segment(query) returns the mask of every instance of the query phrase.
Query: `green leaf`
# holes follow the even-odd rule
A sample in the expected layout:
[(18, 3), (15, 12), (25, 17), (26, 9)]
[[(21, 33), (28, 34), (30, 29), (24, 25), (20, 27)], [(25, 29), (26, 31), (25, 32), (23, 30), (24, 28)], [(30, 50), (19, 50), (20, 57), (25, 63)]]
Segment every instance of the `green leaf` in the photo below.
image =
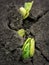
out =
[(26, 45), (26, 43), (27, 45), (29, 41), (30, 43), (31, 38), (28, 38), (25, 42), (22, 48), (23, 50)]
[(28, 43), (23, 50), (22, 55), (24, 59), (27, 58), (29, 58), (29, 43)]
[(33, 0), (32, 2), (26, 2), (24, 5), (24, 7), (20, 7), (19, 9), (19, 13), (22, 15), (23, 19), (26, 19), (29, 15), (29, 13), (33, 4)]
[(33, 56), (35, 52), (35, 42), (34, 38), (28, 38), (25, 42), (22, 48), (22, 57), (25, 59)]
[(35, 42), (34, 38), (31, 39), (30, 48), (30, 57), (32, 57), (34, 55), (35, 51)]
[(29, 16), (29, 12), (22, 18), (25, 19)]
[(20, 7), (19, 9), (19, 13), (24, 17), (26, 15), (26, 11), (24, 7)]
[(29, 2), (25, 3), (24, 8), (26, 9), (27, 13), (30, 11), (33, 4), (33, 0), (32, 2)]
[(26, 31), (23, 29), (21, 29), (17, 31), (18, 35), (22, 37), (24, 36)]

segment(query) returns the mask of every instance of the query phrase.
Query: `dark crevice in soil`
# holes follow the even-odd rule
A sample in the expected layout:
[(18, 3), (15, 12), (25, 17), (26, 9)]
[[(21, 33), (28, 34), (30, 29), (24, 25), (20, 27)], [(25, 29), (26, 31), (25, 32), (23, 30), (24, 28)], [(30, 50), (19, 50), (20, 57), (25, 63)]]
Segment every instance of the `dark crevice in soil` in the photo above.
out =
[(20, 46), (16, 47), (18, 48), (22, 48), (24, 46), (22, 45)]
[(22, 27), (25, 29), (29, 29), (31, 26), (33, 22), (28, 20), (29, 19), (25, 19), (24, 21), (23, 19)]
[(48, 10), (46, 11), (41, 15), (38, 16), (36, 21), (37, 21), (45, 15), (47, 14)]
[(10, 52), (13, 53), (17, 50), (15, 49)]
[(32, 65), (33, 63), (33, 56), (31, 59)]
[(21, 56), (19, 60), (19, 61), (23, 61), (22, 56)]
[(35, 17), (31, 18), (30, 16), (24, 20), (23, 19), (22, 27), (25, 29), (29, 29), (31, 26), (33, 24), (37, 22), (38, 22), (38, 20), (44, 16), (45, 15), (46, 15), (49, 10), (46, 11), (42, 14), (38, 15), (36, 19)]
[(45, 15), (46, 15), (49, 10), (47, 10), (42, 14), (38, 15), (36, 19), (34, 16), (33, 18), (29, 17), (28, 18), (29, 21), (33, 21), (33, 23), (39, 22), (37, 21), (44, 16)]
[(40, 54), (44, 57), (42, 58), (45, 58), (48, 63), (49, 61), (43, 54), (43, 53)]
[[(14, 30), (16, 31), (22, 28), (22, 26), (20, 27), (19, 28), (17, 27), (17, 28), (14, 26), (14, 27), (11, 26), (11, 24), (13, 24), (14, 25), (14, 23), (12, 23), (12, 21), (10, 20), (10, 18), (8, 17), (8, 20), (9, 21), (7, 25), (8, 25), (9, 29)], [(17, 25), (16, 25), (17, 26)], [(17, 29), (18, 28), (18, 29)]]
[(35, 34), (34, 36), (30, 31), (30, 34), (28, 34), (32, 36), (31, 37), (35, 38)]
[(39, 51), (41, 52), (39, 48), (35, 45), (35, 48)]
[(1, 44), (2, 47), (5, 47), (5, 44)]
[(31, 18), (30, 15), (27, 19), (28, 21), (32, 21), (32, 23), (35, 23), (36, 22), (36, 18), (35, 17)]
[[(44, 13), (40, 15), (39, 14), (37, 18), (33, 17), (34, 18), (29, 17), (24, 20), (23, 19), (22, 26), (21, 27), (25, 29), (25, 30), (30, 28), (32, 24), (37, 23), (35, 22), (39, 22), (37, 21), (44, 16), (48, 11), (48, 10), (44, 12)], [(11, 21), (9, 17), (8, 16), (9, 24), (8, 22), (8, 27), (13, 30), (18, 30), (16, 28), (12, 27), (11, 26)]]
[(7, 24), (9, 28), (13, 30), (10, 25), (11, 23), (11, 21), (8, 16), (9, 23), (8, 21), (8, 24)]
[(41, 54), (46, 61), (49, 62), (49, 59), (48, 61), (47, 57), (45, 57), (41, 50), (36, 46), (35, 47), (36, 49), (41, 52)]
[(5, 47), (6, 42), (3, 42), (3, 39), (1, 42), (0, 40), (1, 44), (0, 45), (3, 47)]
[[(34, 35), (30, 32), (31, 33), (27, 33), (27, 30), (24, 38), (25, 38), (24, 42), (27, 38), (34, 38), (35, 40), (35, 35)], [(21, 45), (21, 47), (22, 47), (22, 46)]]
[(8, 27), (12, 30), (17, 30), (14, 28), (12, 28), (10, 24), (11, 24), (10, 18), (9, 20), (8, 18), (9, 21), (7, 25), (8, 25)]

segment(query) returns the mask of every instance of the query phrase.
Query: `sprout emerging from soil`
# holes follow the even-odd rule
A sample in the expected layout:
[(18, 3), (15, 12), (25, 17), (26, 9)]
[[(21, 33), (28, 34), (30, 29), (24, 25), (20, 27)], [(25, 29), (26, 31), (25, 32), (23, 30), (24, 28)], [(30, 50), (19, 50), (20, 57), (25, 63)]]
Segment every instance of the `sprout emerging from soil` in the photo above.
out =
[(33, 57), (33, 56), (35, 52), (35, 42), (34, 38), (28, 38), (25, 42), (22, 48), (22, 57), (25, 59), (32, 57)]
[(26, 31), (23, 29), (21, 29), (17, 31), (18, 35), (22, 37), (24, 36)]
[(26, 19), (29, 15), (29, 13), (33, 4), (33, 0), (32, 2), (28, 2), (24, 4), (24, 7), (20, 7), (19, 10), (20, 14), (22, 15), (23, 19)]

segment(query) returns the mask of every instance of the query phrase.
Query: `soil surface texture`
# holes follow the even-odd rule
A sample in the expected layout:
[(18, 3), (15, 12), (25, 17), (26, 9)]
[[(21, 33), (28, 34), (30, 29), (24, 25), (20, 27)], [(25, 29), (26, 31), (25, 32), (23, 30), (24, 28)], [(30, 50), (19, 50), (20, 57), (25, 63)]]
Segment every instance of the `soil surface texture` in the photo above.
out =
[[(49, 0), (34, 0), (34, 3), (30, 12), (30, 14), (28, 18), (24, 20), (23, 21), (22, 17), (18, 12), (18, 8), (24, 5), (25, 2), (31, 1), (33, 0), (0, 0), (0, 65), (49, 65)], [(25, 59), (25, 60), (21, 58), (22, 49), (21, 51), (21, 49), (24, 42), (28, 37), (34, 37), (36, 42), (35, 49), (35, 53), (33, 57), (28, 59)], [(20, 28), (21, 29), (22, 28), (26, 30), (26, 34), (23, 38), (18, 35), (17, 32)]]

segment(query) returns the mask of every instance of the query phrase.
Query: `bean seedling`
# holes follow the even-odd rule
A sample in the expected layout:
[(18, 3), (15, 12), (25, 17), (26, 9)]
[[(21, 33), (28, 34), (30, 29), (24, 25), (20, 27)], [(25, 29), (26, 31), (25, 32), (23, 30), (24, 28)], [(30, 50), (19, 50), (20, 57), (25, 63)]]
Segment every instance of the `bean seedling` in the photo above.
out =
[(34, 38), (28, 38), (25, 42), (22, 48), (22, 56), (24, 59), (29, 58), (33, 56), (35, 52), (35, 42)]
[(33, 0), (32, 2), (26, 2), (24, 5), (24, 7), (20, 7), (19, 9), (19, 13), (22, 15), (23, 19), (26, 19), (29, 15), (29, 13), (33, 4)]
[(18, 35), (22, 37), (24, 36), (26, 31), (23, 29), (21, 29), (17, 31)]

